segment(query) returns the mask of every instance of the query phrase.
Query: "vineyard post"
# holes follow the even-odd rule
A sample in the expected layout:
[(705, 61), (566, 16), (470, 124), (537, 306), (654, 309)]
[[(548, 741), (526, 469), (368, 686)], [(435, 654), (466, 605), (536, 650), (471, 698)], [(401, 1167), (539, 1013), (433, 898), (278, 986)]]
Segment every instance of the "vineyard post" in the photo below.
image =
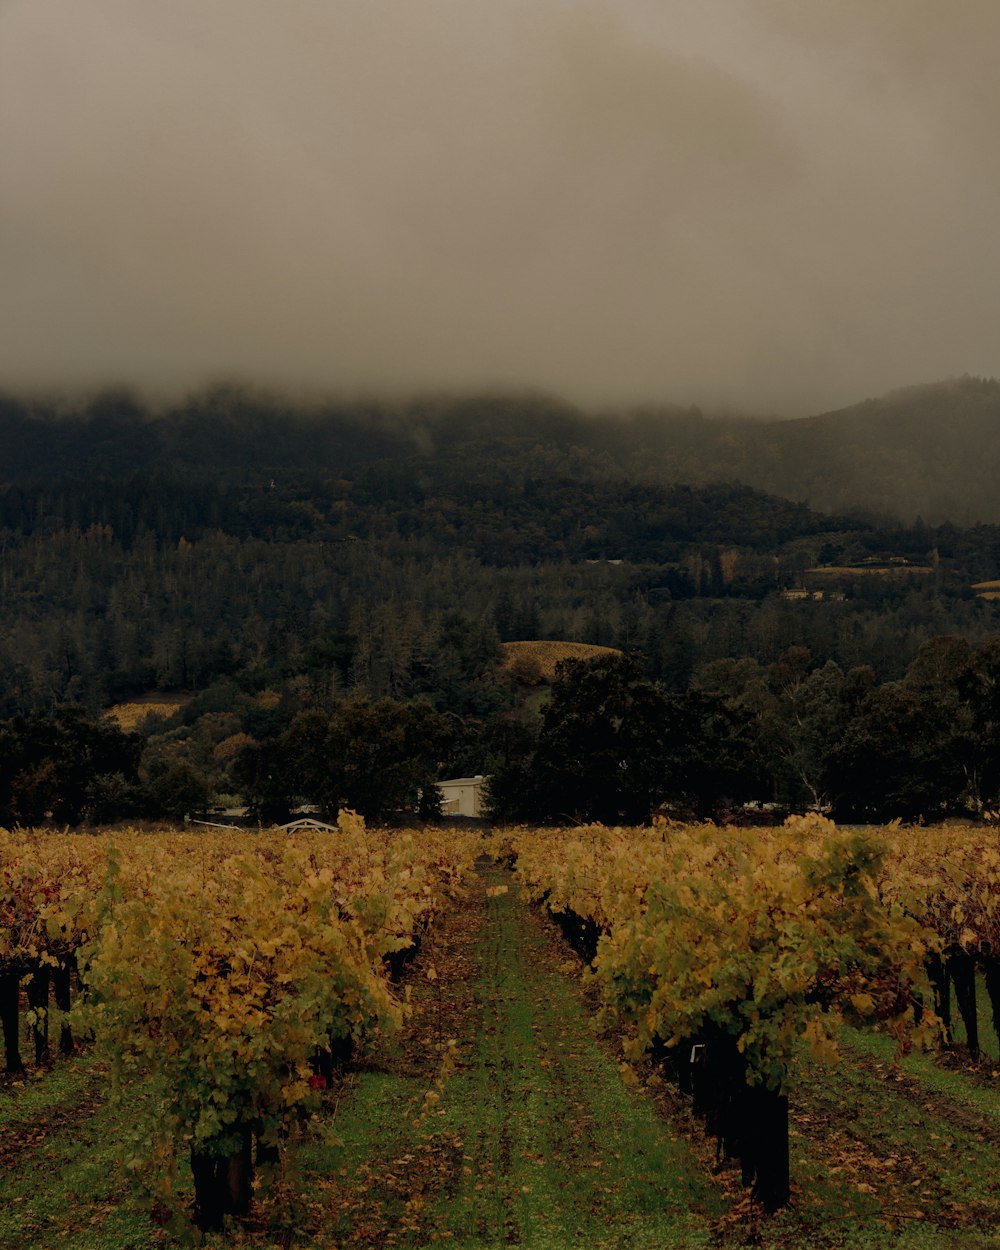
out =
[(763, 1085), (748, 1087), (746, 1100), (748, 1136), (756, 1182), (754, 1191), (766, 1212), (771, 1213), (788, 1204), (790, 1194), (789, 1140), (788, 1129), (788, 1100), (786, 1096)]
[(19, 1019), (20, 969), (8, 967), (0, 973), (0, 1019), (2, 1026), (6, 1058), (6, 1072), (11, 1075), (21, 1075), (24, 1071), (24, 1066), (19, 1049)]
[(51, 971), (49, 964), (39, 961), (35, 965), (27, 986), (27, 997), (29, 1006), (34, 1013), (32, 1028), (36, 1066), (43, 1066), (49, 1062), (49, 1035), (48, 1008)]
[(71, 1008), (71, 975), (75, 958), (72, 954), (61, 957), (53, 972), (53, 990), (56, 1005), (64, 1017), (61, 1023), (59, 1048), (61, 1054), (66, 1055), (73, 1053), (74, 1045), (72, 1030), (65, 1018)]
[(699, 1116), (707, 1115), (708, 1103), (708, 1091), (710, 1080), (705, 1043), (700, 1040), (695, 1040), (691, 1043), (689, 1070), (692, 1101), (692, 1114)]
[(973, 957), (959, 946), (949, 953), (948, 963), (955, 992), (956, 1001), (966, 1032), (967, 1045), (970, 1055), (974, 1059), (978, 1058), (979, 1050), (978, 1025), (976, 1005), (975, 966)]
[(717, 1064), (720, 1085), (719, 1094), (717, 1132), (717, 1164), (723, 1159), (745, 1159), (747, 1148), (747, 1098), (746, 1063), (743, 1055), (738, 1049), (736, 1040), (731, 1034), (720, 1032), (718, 1043), (719, 1054)]
[(932, 951), (926, 957), (925, 966), (933, 991), (935, 1003), (935, 1012), (943, 1024), (948, 1042), (951, 1042), (951, 973), (950, 964), (936, 951)]
[(993, 1025), (998, 1041), (1000, 1041), (1000, 959), (991, 951), (981, 953), (985, 986), (990, 1000)]
[(696, 1055), (695, 1046), (697, 1042), (697, 1037), (685, 1037), (680, 1039), (675, 1054), (672, 1058), (672, 1062), (678, 1087), (686, 1095), (693, 1097), (694, 1093), (694, 1066), (696, 1062)]
[(253, 1136), (249, 1130), (242, 1130), (238, 1147), (225, 1155), (191, 1148), (191, 1163), (195, 1194), (195, 1224), (203, 1231), (217, 1231), (222, 1229), (226, 1215), (246, 1215), (251, 1203), (254, 1170), (253, 1163)]

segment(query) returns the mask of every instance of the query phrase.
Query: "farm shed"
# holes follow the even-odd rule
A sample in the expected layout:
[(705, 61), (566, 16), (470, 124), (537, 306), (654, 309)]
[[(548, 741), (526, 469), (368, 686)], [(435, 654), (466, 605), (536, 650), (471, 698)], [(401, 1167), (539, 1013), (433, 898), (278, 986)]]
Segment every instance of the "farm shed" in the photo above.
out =
[(484, 796), (483, 790), (486, 779), (482, 774), (475, 776), (442, 781), (438, 783), (442, 798), (442, 814), (448, 816), (456, 816), (479, 817), (482, 813)]

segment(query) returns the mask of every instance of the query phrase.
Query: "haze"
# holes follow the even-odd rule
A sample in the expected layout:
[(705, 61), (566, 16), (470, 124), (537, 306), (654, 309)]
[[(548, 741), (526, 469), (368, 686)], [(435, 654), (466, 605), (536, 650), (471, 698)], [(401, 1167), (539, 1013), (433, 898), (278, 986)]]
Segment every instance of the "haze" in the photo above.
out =
[(169, 390), (223, 377), (336, 391), (536, 386), (590, 405), (665, 400), (797, 415), (838, 406), (901, 384), (955, 374), (1000, 372), (999, 146), (1000, 6), (991, 0), (839, 0), (825, 5), (792, 0), (281, 0), (6, 0), (0, 13), (0, 386), (71, 386), (113, 381)]

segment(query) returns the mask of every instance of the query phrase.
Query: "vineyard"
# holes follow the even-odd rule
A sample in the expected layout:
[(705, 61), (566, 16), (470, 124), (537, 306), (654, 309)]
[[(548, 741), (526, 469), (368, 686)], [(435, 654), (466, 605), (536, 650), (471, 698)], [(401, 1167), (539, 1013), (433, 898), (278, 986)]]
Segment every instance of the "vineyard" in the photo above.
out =
[[(440, 838), (378, 837), (349, 815), (342, 816), (337, 839), (185, 835), (116, 837), (112, 843), (83, 837), (5, 837), (2, 845), (3, 912), (0, 933), (1, 1003), (7, 1074), (23, 1075), (19, 1022), (22, 984), (36, 1070), (50, 1060), (49, 989), (62, 1014), (58, 1050), (70, 1055), (78, 1032), (106, 1056), (115, 1090), (140, 1077), (152, 1082), (148, 1122), (140, 1125), (128, 1164), (138, 1172), (154, 1171), (158, 1199), (170, 1206), (181, 1149), (189, 1151), (198, 1223), (203, 1229), (219, 1228), (227, 1215), (245, 1214), (250, 1205), (255, 1161), (274, 1162), (295, 1123), (317, 1106), (334, 1073), (373, 1032), (399, 1027), (403, 1009), (390, 984), (469, 869), (476, 851), (470, 839), (450, 838), (447, 854)], [(78, 1006), (71, 1010), (73, 980), (86, 989)]]
[(0, 1080), (0, 1245), (171, 1246), (193, 1236), (259, 1246), (490, 1244), (564, 1245), (985, 1247), (999, 1244), (1000, 837), (992, 827), (841, 831), (816, 816), (751, 831), (657, 823), (653, 828), (384, 833), (343, 812), (336, 833), (0, 834), (0, 996), (6, 1076)]
[(545, 904), (594, 974), (606, 1023), (624, 1026), (630, 1056), (653, 1055), (673, 1076), (717, 1139), (719, 1156), (741, 1160), (743, 1178), (771, 1213), (789, 1201), (788, 1103), (793, 1067), (804, 1043), (817, 1059), (837, 1060), (837, 1033), (844, 1022), (890, 1031), (900, 1052), (950, 1039), (952, 986), (972, 1059), (980, 1054), (975, 972), (981, 970), (995, 1030), (1000, 1033), (1000, 860), (995, 833), (955, 835), (837, 833), (829, 821), (817, 817), (793, 820), (781, 831), (721, 835), (715, 828), (662, 827), (651, 832), (581, 829), (564, 839), (516, 838), (510, 850), (530, 895)]

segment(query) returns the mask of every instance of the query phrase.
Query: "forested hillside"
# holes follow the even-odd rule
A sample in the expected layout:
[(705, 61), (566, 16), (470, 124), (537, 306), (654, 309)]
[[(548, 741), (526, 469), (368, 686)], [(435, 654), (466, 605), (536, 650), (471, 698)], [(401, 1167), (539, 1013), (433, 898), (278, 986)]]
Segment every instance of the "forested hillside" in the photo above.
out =
[[(302, 673), (329, 672), (337, 682), (399, 697), (438, 692), (436, 652), (453, 629), (498, 640), (549, 636), (643, 650), (653, 673), (679, 688), (702, 662), (745, 652), (771, 661), (789, 645), (806, 644), (820, 662), (872, 663), (880, 675), (899, 676), (923, 637), (952, 630), (978, 638), (992, 632), (994, 609), (968, 589), (1000, 571), (1000, 527), (903, 526), (822, 514), (738, 483), (666, 485), (628, 465), (643, 460), (643, 438), (714, 425), (689, 416), (599, 422), (542, 399), (455, 400), (306, 412), (233, 390), (215, 390), (159, 415), (111, 392), (71, 412), (9, 400), (0, 414), (4, 452), (0, 468), (0, 562), (5, 608), (0, 645), (0, 710), (6, 714), (70, 700), (98, 706), (150, 690), (195, 689), (235, 674), (261, 685)], [(791, 603), (780, 592), (815, 587), (806, 570), (890, 559), (933, 571), (933, 576), (826, 580), (826, 600)]]
[[(55, 811), (44, 781), (58, 739), (70, 758), (87, 733), (29, 720), (77, 705), (91, 716), (120, 701), (172, 695), (184, 710), (148, 739), (141, 758), (122, 746), (121, 779), (87, 798), (83, 782), (67, 809), (78, 815), (114, 804), (195, 807), (219, 793), (250, 797), (261, 810), (280, 812), (310, 789), (282, 760), (300, 759), (291, 727), (299, 713), (318, 712), (305, 746), (399, 733), (428, 745), (419, 768), (399, 774), (398, 801), (404, 807), (434, 774), (480, 772), (532, 756), (531, 716), (545, 696), (525, 691), (502, 667), (500, 642), (550, 638), (616, 648), (636, 657), (642, 679), (680, 699), (699, 688), (757, 727), (752, 782), (702, 780), (681, 786), (685, 801), (704, 809), (722, 794), (820, 801), (815, 776), (790, 784), (768, 745), (748, 673), (718, 666), (754, 663), (777, 696), (790, 648), (803, 678), (832, 664), (842, 678), (862, 667), (871, 675), (855, 691), (902, 679), (924, 644), (940, 634), (960, 635), (973, 650), (1000, 632), (997, 603), (973, 588), (1000, 573), (1000, 527), (912, 524), (822, 512), (738, 482), (669, 481), (696, 458), (705, 432), (733, 446), (766, 427), (677, 413), (599, 420), (537, 397), (347, 405), (310, 410), (222, 388), (158, 413), (111, 392), (72, 409), (8, 399), (0, 411), (0, 587), (0, 718), (29, 717), (10, 740), (35, 759), (6, 802), (10, 813)], [(729, 758), (712, 735), (700, 738), (706, 758)], [(676, 722), (707, 724), (702, 704)], [(968, 384), (969, 393), (987, 395), (992, 384)]]
[[(1000, 520), (1000, 505), (995, 488), (1000, 462), (1000, 383), (993, 379), (962, 378), (931, 385), (905, 388), (846, 409), (792, 421), (733, 425), (724, 436), (709, 437), (704, 446), (703, 476), (732, 475), (759, 488), (806, 501), (819, 510), (861, 510), (878, 515), (969, 525)], [(689, 467), (694, 478), (701, 478), (696, 462)]]
[(967, 377), (902, 389), (838, 411), (786, 421), (703, 415), (698, 409), (663, 406), (588, 415), (559, 400), (534, 394), (420, 398), (407, 401), (295, 402), (276, 396), (221, 385), (155, 409), (128, 392), (108, 390), (85, 399), (42, 399), (0, 395), (1, 480), (49, 481), (65, 476), (120, 480), (167, 465), (197, 470), (319, 469), (354, 477), (362, 467), (417, 457), (456, 458), (471, 475), (478, 460), (496, 459), (538, 476), (544, 465), (575, 478), (616, 476), (659, 484), (737, 482), (829, 512), (866, 512), (884, 518), (966, 525), (1000, 521), (1000, 505), (993, 487), (1000, 464), (1000, 381)]

